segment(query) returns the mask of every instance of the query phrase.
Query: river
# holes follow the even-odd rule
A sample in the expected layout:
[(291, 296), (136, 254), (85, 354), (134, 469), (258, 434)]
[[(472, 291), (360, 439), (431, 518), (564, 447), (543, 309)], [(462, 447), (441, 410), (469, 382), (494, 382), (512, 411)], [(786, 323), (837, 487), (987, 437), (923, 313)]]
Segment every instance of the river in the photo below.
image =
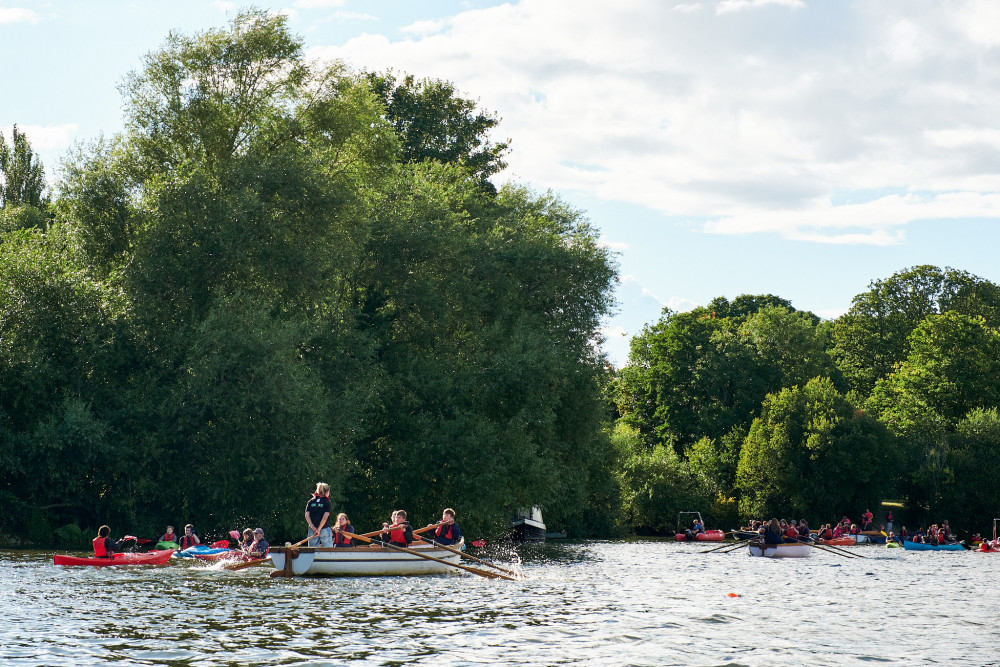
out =
[(923, 664), (1000, 665), (1000, 625), (997, 621), (1000, 555), (963, 552), (914, 553), (869, 546), (851, 549), (866, 558), (848, 558), (817, 551), (812, 558), (775, 560), (748, 557), (744, 552), (702, 554), (711, 545), (641, 540), (636, 541), (561, 543), (519, 548), (521, 580), (514, 582), (461, 574), (424, 577), (292, 579), (270, 578), (262, 566), (232, 573), (191, 560), (163, 567), (105, 568), (53, 566), (50, 552), (0, 551), (0, 665), (191, 665), (706, 665), (729, 666)]

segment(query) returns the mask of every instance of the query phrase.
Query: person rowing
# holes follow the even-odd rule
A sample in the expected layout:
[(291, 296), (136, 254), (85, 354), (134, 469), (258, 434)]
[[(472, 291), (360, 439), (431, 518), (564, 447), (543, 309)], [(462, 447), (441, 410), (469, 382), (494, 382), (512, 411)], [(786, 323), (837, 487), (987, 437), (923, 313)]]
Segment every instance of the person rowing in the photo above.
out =
[(383, 530), (380, 534), (381, 541), (397, 547), (407, 548), (413, 542), (413, 533), (412, 528), (407, 519), (407, 513), (403, 510), (398, 510), (392, 514), (393, 524), (383, 523)]
[(767, 523), (762, 535), (764, 544), (779, 544), (783, 543), (782, 529), (780, 523), (776, 518), (773, 518)]
[(345, 512), (338, 514), (336, 524), (333, 529), (334, 534), (333, 538), (334, 546), (340, 548), (353, 547), (353, 540), (342, 533), (354, 533), (354, 528)]
[[(443, 545), (450, 546), (459, 542), (462, 538), (462, 534), (458, 525), (455, 521), (455, 511), (451, 508), (446, 508), (443, 511), (441, 520), (434, 532), (434, 541)], [(435, 524), (428, 524), (428, 528), (433, 527)]]
[(247, 553), (255, 559), (261, 559), (268, 555), (269, 549), (269, 543), (265, 540), (263, 529), (258, 527), (254, 531), (254, 540), (248, 548)]

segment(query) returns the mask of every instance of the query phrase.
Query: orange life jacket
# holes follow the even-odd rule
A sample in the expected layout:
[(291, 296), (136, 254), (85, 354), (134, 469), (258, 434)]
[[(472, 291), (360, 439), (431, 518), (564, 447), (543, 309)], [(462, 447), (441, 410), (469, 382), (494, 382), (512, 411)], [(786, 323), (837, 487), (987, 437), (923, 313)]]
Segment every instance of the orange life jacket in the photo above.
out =
[(443, 537), (448, 540), (453, 540), (453, 524), (447, 524), (447, 529), (445, 525), (438, 526), (435, 531), (435, 535), (438, 537)]

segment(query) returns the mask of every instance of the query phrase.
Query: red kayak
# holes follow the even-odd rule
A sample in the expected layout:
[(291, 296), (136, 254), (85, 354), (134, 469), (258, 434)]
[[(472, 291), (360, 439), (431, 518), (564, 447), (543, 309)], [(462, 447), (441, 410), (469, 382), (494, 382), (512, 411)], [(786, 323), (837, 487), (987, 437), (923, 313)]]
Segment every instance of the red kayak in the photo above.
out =
[(54, 565), (76, 566), (80, 565), (89, 566), (151, 565), (166, 564), (174, 552), (173, 548), (166, 550), (152, 551), (145, 553), (115, 553), (112, 559), (106, 558), (84, 557), (78, 557), (60, 554), (54, 554), (53, 559)]
[(835, 538), (818, 540), (819, 544), (835, 546), (856, 546), (858, 543), (854, 536), (844, 536)]
[[(699, 541), (723, 541), (725, 537), (725, 532), (721, 530), (709, 530), (696, 534), (695, 539)], [(675, 533), (675, 541), (683, 541), (687, 539), (687, 535), (684, 533)]]

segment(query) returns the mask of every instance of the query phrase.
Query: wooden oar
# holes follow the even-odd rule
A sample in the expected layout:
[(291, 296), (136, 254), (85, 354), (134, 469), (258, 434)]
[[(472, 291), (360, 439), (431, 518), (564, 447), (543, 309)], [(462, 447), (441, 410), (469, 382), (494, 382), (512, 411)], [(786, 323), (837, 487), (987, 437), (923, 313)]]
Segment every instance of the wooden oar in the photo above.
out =
[(729, 548), (733, 550), (743, 545), (747, 540), (738, 540), (735, 545), (731, 544), (724, 544), (720, 546), (715, 547), (711, 549), (700, 552), (700, 553), (705, 554), (714, 552)]
[[(233, 571), (237, 570), (241, 570), (254, 565), (270, 560), (270, 556), (269, 555), (262, 558), (236, 564), (223, 565), (225, 569)], [(306, 538), (286, 548), (298, 547), (308, 541), (311, 537)]]
[[(517, 579), (499, 573), (488, 572), (458, 564), (452, 563), (446, 560), (431, 556), (412, 549), (401, 547), (388, 543), (382, 542), (380, 546), (404, 553), (406, 553), (437, 562), (470, 572), (486, 578), (501, 578), (512, 581), (517, 581)], [(367, 537), (346, 532), (341, 530), (341, 533), (353, 539), (360, 539), (369, 543), (374, 542)]]
[(834, 548), (829, 545), (820, 545), (804, 542), (815, 548), (831, 553), (845, 557), (852, 558), (866, 558), (866, 557)]
[(452, 548), (451, 546), (442, 544), (431, 539), (421, 537), (420, 540), (459, 555), (459, 556), (496, 569), (509, 574), (513, 576), (517, 576), (517, 573), (492, 563), (467, 554), (460, 550)]

